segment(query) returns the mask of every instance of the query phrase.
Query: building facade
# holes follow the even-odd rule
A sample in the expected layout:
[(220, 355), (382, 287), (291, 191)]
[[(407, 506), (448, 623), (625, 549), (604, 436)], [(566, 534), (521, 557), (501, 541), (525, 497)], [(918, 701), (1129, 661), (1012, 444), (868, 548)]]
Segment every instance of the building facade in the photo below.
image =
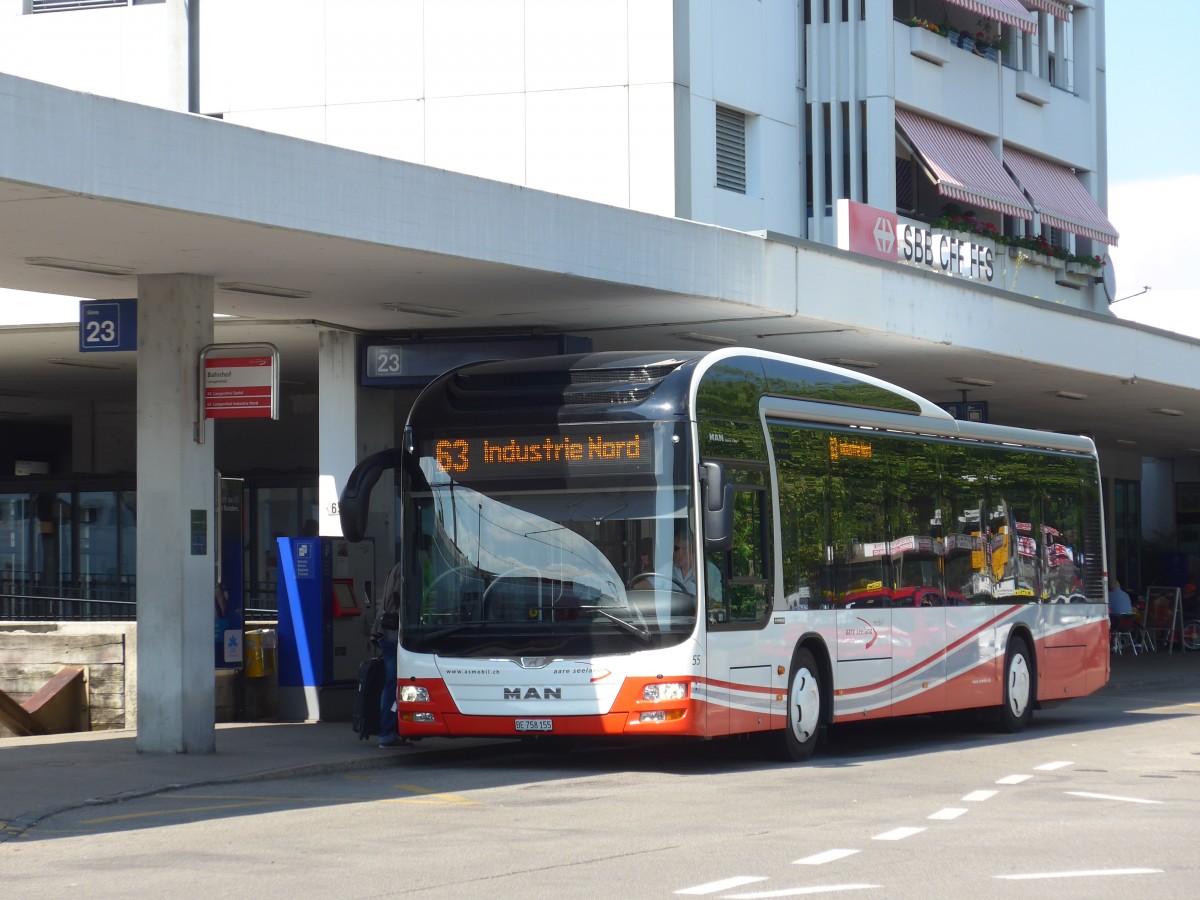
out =
[[(890, 260), (1107, 316), (1104, 256), (1119, 234), (1105, 214), (1104, 0), (579, 0), (366, 0), (354, 4), (317, 0), (0, 0), (0, 55), (6, 72), (80, 91), (221, 119), (228, 123), (645, 213), (794, 241), (858, 250), (846, 234), (845, 219), (856, 211), (887, 213), (896, 237), (884, 253)], [(1141, 509), (1141, 460), (1132, 453), (1111, 453), (1108, 476), (1124, 485), (1122, 525), (1110, 521), (1120, 570), (1134, 564)], [(303, 467), (296, 485), (263, 481), (267, 492), (305, 489), (316, 476)], [(1173, 480), (1157, 479), (1155, 509), (1173, 505)], [(816, 314), (837, 321), (836, 302), (829, 298), (806, 298)], [(302, 522), (312, 499), (305, 493), (293, 513)], [(106, 504), (120, 510), (122, 486)], [(955, 247), (951, 264), (941, 247)]]
[[(1102, 259), (1118, 235), (1102, 210), (1106, 202), (1103, 5), (1089, 0), (649, 0), (595, 0), (566, 4), (548, 0), (369, 0), (348, 7), (330, 0), (96, 0), (4, 0), (9, 12), (0, 47), (10, 73), (123, 99), (214, 116), (237, 124), (612, 205), (736, 229), (837, 244), (836, 201), (846, 199), (894, 212), (925, 228), (959, 217), (959, 227), (983, 240), (1036, 238), (1080, 260)], [(1094, 282), (1054, 294), (1072, 305), (1103, 310), (1104, 298)], [(1040, 297), (1044, 281), (1029, 276), (1016, 289)], [(1066, 268), (1029, 253), (1030, 267)]]

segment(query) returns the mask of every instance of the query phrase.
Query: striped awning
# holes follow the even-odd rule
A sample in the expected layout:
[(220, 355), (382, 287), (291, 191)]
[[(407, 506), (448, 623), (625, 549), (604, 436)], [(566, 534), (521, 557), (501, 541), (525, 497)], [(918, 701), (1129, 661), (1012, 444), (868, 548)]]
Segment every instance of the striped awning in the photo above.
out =
[(1037, 19), (1016, 0), (947, 0), (947, 2), (965, 9), (987, 19), (1012, 26), (1024, 31), (1032, 33), (1037, 31)]
[(1063, 20), (1068, 20), (1071, 14), (1071, 4), (1062, 0), (1022, 0), (1023, 5), (1027, 8), (1041, 11)]
[(1004, 165), (1032, 200), (1043, 224), (1113, 246), (1117, 246), (1118, 234), (1110, 221), (1071, 170), (1063, 166), (1014, 148), (1005, 147)]
[(912, 150), (919, 156), (942, 196), (1004, 214), (1029, 220), (1033, 219), (1033, 209), (982, 137), (924, 117), (905, 109), (896, 108), (897, 123)]

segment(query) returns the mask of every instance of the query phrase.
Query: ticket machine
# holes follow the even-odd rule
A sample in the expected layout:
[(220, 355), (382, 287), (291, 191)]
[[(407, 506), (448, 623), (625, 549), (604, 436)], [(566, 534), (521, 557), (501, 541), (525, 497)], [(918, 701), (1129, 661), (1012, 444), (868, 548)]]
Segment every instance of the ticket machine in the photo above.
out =
[(310, 720), (349, 720), (353, 714), (359, 664), (370, 654), (371, 602), (375, 576), (374, 541), (368, 540), (357, 543), (330, 537), (291, 538), (278, 537), (278, 666), (280, 714), (286, 718)]

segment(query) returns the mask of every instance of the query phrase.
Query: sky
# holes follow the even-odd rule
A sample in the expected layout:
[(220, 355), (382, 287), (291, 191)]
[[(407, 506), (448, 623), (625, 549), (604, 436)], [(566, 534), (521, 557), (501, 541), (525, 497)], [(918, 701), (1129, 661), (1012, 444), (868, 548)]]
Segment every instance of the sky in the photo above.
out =
[[(1189, 36), (1200, 34), (1200, 2), (1196, 0), (1106, 0), (1108, 123), (1108, 213), (1121, 238), (1110, 251), (1116, 286), (1115, 316), (1200, 338), (1200, 258), (1188, 222), (1200, 209), (1200, 101), (1195, 92), (1196, 81)], [(25, 324), (78, 321), (78, 299), (0, 290), (0, 324)]]
[[(1122, 318), (1200, 338), (1200, 290), (1197, 286), (1197, 254), (1188, 220), (1200, 209), (1200, 101), (1195, 92), (1195, 68), (1190, 64), (1189, 35), (1200, 33), (1200, 4), (1193, 0), (1161, 0), (1150, 5), (1143, 0), (1106, 0), (1109, 173), (1109, 216), (1120, 236), (1118, 246), (1110, 250), (1117, 289), (1113, 313)], [(1132, 297), (1148, 285), (1149, 292)]]

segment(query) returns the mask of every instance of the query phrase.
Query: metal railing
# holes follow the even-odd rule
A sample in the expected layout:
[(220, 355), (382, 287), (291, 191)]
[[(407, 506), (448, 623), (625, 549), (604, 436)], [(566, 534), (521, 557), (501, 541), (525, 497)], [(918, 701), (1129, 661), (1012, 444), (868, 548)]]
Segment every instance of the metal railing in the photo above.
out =
[(130, 5), (130, 0), (31, 0), (29, 10), (31, 14), (99, 8), (124, 7)]
[(37, 621), (129, 621), (136, 620), (136, 600), (120, 598), (104, 599), (35, 595), (0, 594), (0, 620)]
[[(137, 617), (137, 600), (135, 588), (103, 590), (108, 596), (73, 597), (68, 590), (57, 594), (37, 593), (38, 588), (31, 586), (30, 593), (16, 593), (10, 583), (7, 591), (0, 592), (0, 621), (135, 621)], [(247, 621), (275, 621), (279, 615), (275, 593), (263, 593), (247, 597), (242, 616)]]

